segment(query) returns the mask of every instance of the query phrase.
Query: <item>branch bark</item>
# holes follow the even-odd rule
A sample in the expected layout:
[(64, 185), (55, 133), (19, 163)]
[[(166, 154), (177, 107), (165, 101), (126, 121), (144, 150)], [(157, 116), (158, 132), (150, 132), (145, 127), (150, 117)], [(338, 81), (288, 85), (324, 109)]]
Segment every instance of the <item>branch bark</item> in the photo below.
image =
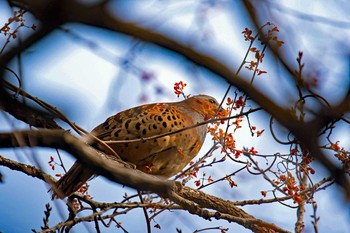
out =
[[(66, 131), (60, 130), (51, 130), (43, 129), (41, 130), (19, 131), (8, 133), (0, 133), (0, 148), (27, 147), (47, 147), (63, 149), (73, 155), (89, 168), (93, 169), (99, 174), (113, 181), (130, 187), (138, 190), (149, 191), (153, 192), (164, 198), (168, 198), (191, 213), (207, 219), (213, 218), (233, 221), (255, 232), (289, 232), (273, 224), (255, 218), (239, 208), (235, 206), (233, 202), (225, 201), (221, 199), (187, 187), (183, 187), (180, 183), (153, 176), (134, 169), (127, 168), (123, 163), (110, 159), (92, 148)], [(17, 170), (21, 171), (33, 176), (41, 177), (43, 172), (38, 169), (34, 169), (30, 166), (17, 163), (18, 167)], [(14, 162), (9, 161), (0, 157), (0, 164), (4, 166), (13, 167)], [(211, 212), (206, 209), (214, 209), (216, 212)], [(47, 182), (49, 180), (43, 179)]]
[(0, 165), (3, 166), (8, 167), (9, 169), (21, 172), (29, 176), (31, 176), (35, 178), (37, 178), (49, 184), (54, 184), (56, 181), (56, 179), (51, 176), (40, 169), (33, 166), (17, 162), (6, 158), (0, 155)]

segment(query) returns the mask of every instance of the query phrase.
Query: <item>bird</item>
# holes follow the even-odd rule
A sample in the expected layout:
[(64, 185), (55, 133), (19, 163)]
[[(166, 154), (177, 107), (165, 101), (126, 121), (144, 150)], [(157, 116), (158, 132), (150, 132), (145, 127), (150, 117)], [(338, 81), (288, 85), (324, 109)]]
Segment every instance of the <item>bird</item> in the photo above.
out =
[[(122, 111), (110, 117), (91, 131), (94, 136), (108, 143), (111, 149), (115, 151), (123, 161), (135, 165), (138, 170), (147, 173), (160, 176), (165, 178), (169, 178), (182, 171), (185, 166), (198, 154), (204, 142), (207, 132), (207, 124), (202, 124), (196, 127), (186, 128), (206, 121), (215, 117), (217, 113), (223, 110), (217, 100), (212, 96), (200, 94), (190, 97), (178, 102), (155, 103), (142, 105)], [(94, 171), (89, 169), (77, 160), (71, 168), (59, 179), (54, 189), (54, 195), (61, 199), (70, 196), (75, 192), (87, 181), (94, 176)], [(134, 139), (146, 139), (144, 140), (136, 140), (136, 142), (112, 143), (107, 142), (121, 140), (131, 140)], [(161, 134), (168, 134), (158, 138), (147, 140), (147, 138)], [(105, 153), (111, 152), (102, 146), (98, 146), (98, 149)], [(170, 133), (183, 129), (182, 132)]]

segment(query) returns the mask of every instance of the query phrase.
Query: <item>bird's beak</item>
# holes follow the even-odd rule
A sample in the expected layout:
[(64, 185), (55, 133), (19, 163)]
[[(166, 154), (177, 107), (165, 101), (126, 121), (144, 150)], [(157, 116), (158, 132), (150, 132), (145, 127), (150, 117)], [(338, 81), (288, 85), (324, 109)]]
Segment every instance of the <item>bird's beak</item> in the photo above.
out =
[(225, 109), (221, 107), (217, 110), (216, 115), (218, 116), (221, 114), (219, 113), (224, 113), (224, 111)]

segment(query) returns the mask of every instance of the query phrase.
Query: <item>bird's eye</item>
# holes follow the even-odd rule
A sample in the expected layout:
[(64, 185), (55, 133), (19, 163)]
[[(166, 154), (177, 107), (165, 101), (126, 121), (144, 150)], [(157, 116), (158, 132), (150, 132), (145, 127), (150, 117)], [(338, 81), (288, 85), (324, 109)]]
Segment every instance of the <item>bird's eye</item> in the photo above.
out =
[(213, 104), (217, 102), (213, 99), (210, 99), (209, 102)]

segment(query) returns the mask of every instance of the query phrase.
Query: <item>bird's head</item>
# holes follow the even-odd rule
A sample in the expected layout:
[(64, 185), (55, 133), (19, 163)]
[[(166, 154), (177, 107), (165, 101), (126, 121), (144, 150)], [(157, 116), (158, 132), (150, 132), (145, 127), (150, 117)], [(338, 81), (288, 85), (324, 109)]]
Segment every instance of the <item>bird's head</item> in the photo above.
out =
[(200, 113), (204, 116), (204, 120), (206, 120), (210, 119), (214, 117), (220, 112), (224, 110), (220, 105), (218, 101), (213, 97), (208, 95), (196, 95), (184, 100), (186, 102), (196, 111)]

